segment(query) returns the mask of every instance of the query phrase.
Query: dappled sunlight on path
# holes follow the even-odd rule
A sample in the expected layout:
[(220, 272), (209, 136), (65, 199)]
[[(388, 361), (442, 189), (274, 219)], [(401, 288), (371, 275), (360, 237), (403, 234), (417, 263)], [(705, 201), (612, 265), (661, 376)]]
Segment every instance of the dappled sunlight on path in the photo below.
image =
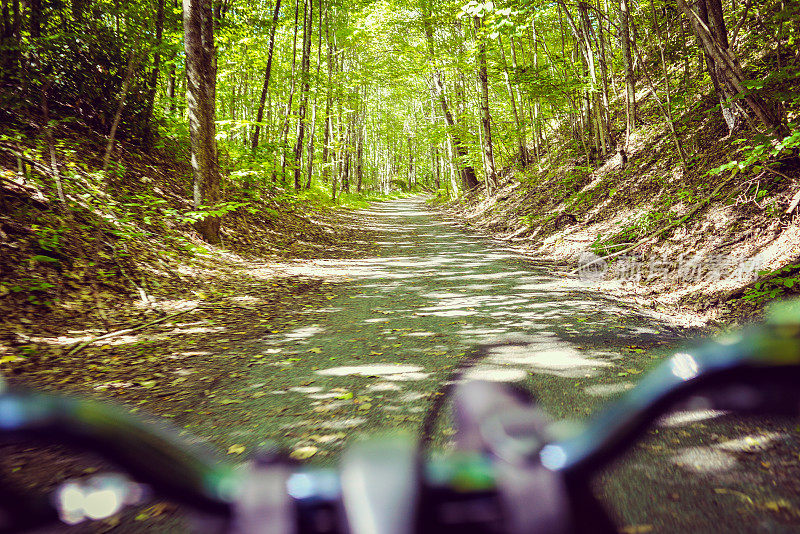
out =
[(348, 215), (375, 240), (376, 255), (360, 259), (321, 259), (296, 261), (268, 267), (288, 276), (315, 277), (342, 282), (325, 307), (302, 309), (295, 329), (266, 334), (251, 347), (265, 356), (249, 369), (250, 382), (262, 384), (263, 395), (256, 401), (264, 406), (290, 405), (294, 417), (282, 417), (283, 427), (302, 444), (311, 445), (309, 434), (338, 418), (362, 422), (354, 426), (371, 431), (377, 428), (405, 426), (418, 421), (426, 399), (470, 347), (514, 338), (517, 345), (496, 348), (468, 377), (502, 381), (522, 381), (535, 388), (548, 388), (542, 402), (557, 417), (586, 417), (605, 397), (625, 391), (646, 362), (643, 349), (676, 337), (676, 329), (657, 318), (589, 289), (554, 265), (539, 265), (480, 236), (469, 235), (442, 220), (418, 198), (384, 202), (366, 210)]

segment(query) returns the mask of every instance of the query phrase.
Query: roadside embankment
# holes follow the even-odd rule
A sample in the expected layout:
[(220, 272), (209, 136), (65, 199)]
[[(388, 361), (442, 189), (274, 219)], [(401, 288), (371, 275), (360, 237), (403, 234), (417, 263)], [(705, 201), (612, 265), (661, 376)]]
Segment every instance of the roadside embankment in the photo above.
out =
[(766, 302), (800, 292), (800, 217), (796, 202), (800, 185), (800, 163), (792, 159), (745, 172), (713, 172), (739, 156), (741, 144), (721, 141), (723, 126), (702, 111), (713, 103), (704, 101), (682, 120), (694, 126), (695, 156), (686, 170), (672, 154), (666, 129), (654, 117), (632, 136), (625, 163), (619, 153), (592, 166), (574, 152), (568, 141), (553, 147), (538, 163), (532, 163), (524, 170), (506, 169), (497, 188), (488, 196), (483, 189), (439, 206), (456, 219), (531, 256), (574, 266), (573, 275), (583, 277), (588, 284), (669, 314), (688, 324), (721, 325), (759, 319)]

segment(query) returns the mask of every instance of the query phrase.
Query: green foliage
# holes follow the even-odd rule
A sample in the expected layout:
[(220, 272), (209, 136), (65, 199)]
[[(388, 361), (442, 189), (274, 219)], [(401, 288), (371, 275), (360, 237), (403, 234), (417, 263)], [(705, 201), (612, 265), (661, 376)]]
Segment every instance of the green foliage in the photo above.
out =
[(55, 228), (34, 224), (30, 226), (36, 236), (36, 241), (41, 249), (47, 251), (57, 251), (61, 245), (62, 236), (65, 230), (64, 227)]
[(61, 260), (44, 255), (35, 255), (30, 258), (30, 261), (34, 262), (49, 263), (57, 263)]
[(246, 209), (249, 213), (254, 214), (258, 212), (258, 208), (252, 206), (246, 202), (222, 202), (212, 206), (200, 206), (199, 209), (186, 212), (179, 216), (179, 222), (182, 224), (193, 224), (206, 218), (211, 217), (221, 218), (230, 213), (242, 208)]
[(434, 197), (430, 199), (430, 202), (435, 205), (444, 203), (450, 200), (451, 198), (449, 190), (441, 188), (437, 190), (436, 189)]
[(591, 250), (596, 254), (602, 256), (606, 255), (635, 242), (661, 227), (672, 222), (673, 222), (673, 215), (668, 212), (657, 210), (644, 212), (645, 213), (628, 221), (620, 230), (612, 235), (608, 236), (599, 235), (590, 246)]
[[(733, 160), (711, 170), (709, 174), (716, 175), (729, 170), (736, 172), (743, 172), (749, 170), (760, 172), (764, 165), (781, 158), (792, 155), (797, 155), (800, 147), (800, 96), (795, 89), (779, 90), (776, 96), (785, 102), (786, 107), (793, 111), (789, 113), (789, 120), (785, 128), (787, 133), (782, 136), (757, 134), (751, 143), (741, 147), (741, 159)], [(737, 95), (736, 98), (743, 98), (748, 94), (760, 91), (769, 86), (787, 86), (796, 88), (800, 77), (800, 68), (791, 65), (781, 69), (777, 69), (766, 74), (764, 78), (755, 80), (749, 80), (744, 83), (749, 92)]]
[(760, 303), (772, 299), (781, 297), (800, 288), (800, 264), (793, 264), (774, 271), (758, 271), (759, 277), (770, 277), (766, 280), (758, 281), (751, 287), (747, 289), (742, 299), (746, 301)]
[(52, 300), (44, 298), (55, 285), (43, 279), (39, 278), (25, 277), (13, 283), (8, 283), (4, 281), (0, 281), (0, 285), (5, 291), (0, 292), (1, 295), (7, 291), (12, 293), (25, 294), (27, 302), (36, 305), (44, 305), (48, 306), (52, 304)]
[(529, 227), (533, 227), (537, 223), (540, 218), (540, 216), (536, 214), (526, 214), (519, 218), (520, 222)]

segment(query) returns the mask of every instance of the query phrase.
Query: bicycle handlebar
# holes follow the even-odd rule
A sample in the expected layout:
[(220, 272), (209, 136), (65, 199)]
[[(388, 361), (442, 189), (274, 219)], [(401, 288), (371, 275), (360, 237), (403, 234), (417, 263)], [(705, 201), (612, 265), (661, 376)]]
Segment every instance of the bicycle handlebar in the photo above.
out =
[[(709, 408), (760, 413), (800, 414), (800, 313), (784, 314), (763, 326), (743, 331), (735, 337), (677, 352), (568, 440), (550, 442), (546, 425), (532, 398), (506, 385), (481, 382), (460, 383), (455, 391), (456, 453), (431, 461), (419, 457), (412, 439), (359, 443), (344, 455), (340, 471), (294, 466), (274, 456), (258, 458), (245, 470), (214, 461), (211, 452), (190, 444), (115, 407), (95, 402), (21, 391), (0, 394), (0, 436), (54, 440), (93, 451), (113, 461), (138, 480), (173, 500), (227, 518), (236, 532), (391, 534), (418, 532), (540, 532), (613, 531), (612, 525), (589, 491), (589, 478), (624, 452), (647, 427), (679, 401), (700, 394)], [(8, 532), (31, 526), (31, 517), (21, 517), (0, 526)]]

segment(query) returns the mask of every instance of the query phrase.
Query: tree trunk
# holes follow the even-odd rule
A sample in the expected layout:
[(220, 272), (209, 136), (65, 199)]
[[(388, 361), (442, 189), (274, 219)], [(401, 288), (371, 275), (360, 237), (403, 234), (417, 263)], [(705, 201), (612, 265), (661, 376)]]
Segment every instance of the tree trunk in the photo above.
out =
[[(431, 161), (434, 178), (435, 189), (437, 190), (437, 195), (441, 185), (441, 179), (439, 157), (439, 150), (438, 145), (433, 137), (430, 137), (430, 143)], [(438, 122), (434, 106), (433, 97), (430, 100), (430, 123), (435, 124)]]
[(486, 42), (481, 33), (481, 24), (479, 16), (474, 18), (475, 28), (475, 38), (479, 41), (478, 48), (478, 67), (477, 74), (480, 90), (480, 95), (481, 127), (483, 134), (483, 147), (487, 193), (491, 193), (496, 187), (496, 170), (494, 156), (491, 126), (491, 118), (489, 106), (488, 91), (488, 77), (486, 61)]
[[(742, 119), (742, 111), (737, 104), (730, 99), (737, 94), (726, 85), (723, 69), (707, 51), (705, 55), (707, 69), (719, 101), (722, 114), (730, 133), (738, 129)], [(728, 48), (727, 28), (722, 17), (722, 9), (721, 4), (716, 4), (711, 0), (698, 0), (698, 13), (701, 21), (710, 29), (714, 40), (727, 51)], [(713, 23), (709, 25), (709, 17), (710, 13)]]
[[(186, 59), (187, 83), (187, 99), (191, 147), (191, 158), (193, 170), (193, 204), (195, 209), (199, 209), (201, 205), (212, 206), (220, 200), (220, 174), (218, 166), (215, 122), (216, 64), (213, 32), (214, 28), (211, 0), (183, 0), (183, 19)], [(219, 243), (220, 218), (208, 216), (194, 225), (206, 241), (213, 243)]]
[(323, 182), (327, 184), (330, 180), (331, 168), (328, 162), (330, 151), (330, 147), (332, 128), (331, 108), (332, 104), (332, 82), (334, 63), (334, 43), (330, 36), (330, 20), (326, 25), (327, 55), (327, 79), (326, 102), (322, 162), (322, 176)]
[[(305, 189), (311, 189), (312, 181), (314, 159), (315, 145), (316, 126), (318, 95), (319, 92), (318, 87), (314, 94), (314, 99), (312, 109), (312, 117), (307, 149), (308, 153), (307, 176)], [(322, 21), (324, 10), (322, 0), (320, 0), (319, 15), (318, 44), (316, 74), (316, 80), (319, 80), (319, 76), (321, 64), (322, 34)]]
[(351, 124), (349, 120), (343, 128), (344, 138), (344, 145), (342, 148), (342, 163), (341, 186), (341, 192), (350, 193), (350, 152), (351, 130)]
[(358, 131), (356, 145), (356, 166), (355, 170), (356, 178), (356, 192), (360, 193), (362, 189), (363, 175), (363, 159), (364, 137), (364, 129), (363, 125), (358, 125)]
[(584, 122), (592, 128), (596, 137), (596, 146), (601, 155), (605, 155), (607, 151), (607, 141), (606, 137), (607, 127), (603, 118), (605, 114), (601, 108), (600, 93), (598, 86), (595, 59), (591, 44), (590, 34), (591, 30), (591, 23), (588, 16), (588, 5), (584, 2), (578, 2), (580, 21), (580, 26), (578, 25), (562, 0), (558, 0), (575, 38), (576, 43), (588, 71), (591, 87), (586, 96), (586, 106), (587, 120)]
[[(526, 136), (527, 127), (525, 120), (525, 111), (524, 100), (517, 82), (515, 89), (518, 103), (519, 101), (519, 118), (524, 152), (520, 155), (524, 157), (523, 163), (523, 167), (526, 167), (529, 161), (529, 153), (527, 145)], [(538, 129), (540, 104), (538, 97), (529, 99), (529, 104), (531, 115), (531, 127), (534, 149), (537, 159), (540, 157), (539, 150), (540, 142)], [(538, 40), (536, 37), (536, 32), (535, 25), (532, 20), (532, 25), (531, 32), (533, 36), (533, 51), (534, 69), (538, 69)], [(517, 59), (517, 53), (514, 39), (512, 35), (509, 40), (511, 54), (512, 66), (515, 72), (516, 72), (520, 64)], [(524, 49), (520, 51), (524, 55)]]
[(49, 150), (51, 171), (54, 178), (58, 198), (61, 204), (66, 204), (66, 199), (64, 193), (57, 160), (54, 137), (52, 132), (54, 127), (50, 122), (48, 99), (48, 94), (53, 82), (49, 79), (45, 81), (41, 96), (41, 107), (44, 124), (45, 133), (45, 137)]
[(502, 37), (498, 36), (498, 43), (506, 88), (508, 93), (516, 128), (518, 148), (518, 158), (520, 162), (521, 168), (525, 168), (527, 161), (525, 133), (525, 128), (520, 119), (520, 115), (517, 104), (517, 99), (511, 83)]
[[(154, 54), (153, 65), (147, 85), (147, 92), (144, 122), (144, 129), (143, 144), (148, 151), (152, 146), (153, 136), (153, 129), (151, 123), (154, 108), (157, 85), (161, 62), (161, 56), (157, 49)], [(164, 7), (165, 0), (157, 0), (156, 18), (155, 25), (155, 47), (161, 46), (162, 41), (164, 18)]]
[[(448, 129), (457, 158), (457, 162), (464, 187), (469, 190), (476, 188), (479, 184), (474, 168), (467, 163), (468, 153), (466, 146), (458, 133), (456, 123), (450, 110), (443, 86), (441, 72), (434, 68), (433, 77), (433, 89), (435, 98), (439, 101)], [(429, 56), (432, 64), (436, 64), (436, 58), (432, 26), (429, 8), (423, 1), (423, 22)]]
[[(697, 13), (683, 0), (677, 0), (679, 7), (690, 22), (694, 31), (704, 50), (710, 73), (713, 72), (712, 81), (716, 79), (715, 88), (720, 101), (723, 106), (723, 115), (730, 129), (733, 124), (734, 129), (738, 124), (736, 117), (729, 116), (734, 113), (729, 98), (738, 94), (744, 95), (743, 99), (759, 120), (768, 130), (779, 133), (783, 132), (782, 119), (759, 97), (749, 92), (743, 84), (744, 78), (739, 61), (727, 47), (727, 30), (723, 24), (721, 3), (714, 0), (701, 0), (698, 4), (699, 12)], [(716, 23), (714, 31), (709, 26), (709, 13)]]
[(32, 38), (36, 38), (40, 37), (41, 31), (41, 26), (42, 0), (30, 0), (30, 16), (29, 20), (30, 24), (30, 33)]
[[(598, 42), (601, 84), (602, 112), (603, 125), (605, 129), (604, 134), (609, 144), (608, 150), (613, 152), (613, 147), (610, 146), (613, 135), (611, 131), (611, 118), (609, 114), (610, 105), (609, 90), (609, 80), (612, 76), (607, 59), (605, 34), (603, 19), (599, 18), (597, 25), (596, 40)], [(600, 12), (599, 0), (598, 0), (597, 11)]]
[(301, 98), (298, 111), (298, 116), (297, 137), (294, 149), (294, 186), (295, 190), (300, 190), (302, 186), (301, 181), (303, 145), (306, 127), (306, 114), (310, 79), (309, 75), (310, 63), (310, 53), (313, 24), (313, 0), (308, 0), (306, 9), (307, 13), (304, 18), (303, 49), (301, 63)]
[(636, 102), (635, 81), (633, 71), (633, 63), (631, 53), (631, 42), (629, 24), (628, 0), (620, 0), (620, 37), (624, 63), (626, 94), (626, 125), (625, 142), (626, 148), (629, 143), (631, 133), (636, 123)]
[(441, 80), (441, 76), (439, 72), (434, 72), (434, 90), (439, 102), (452, 139), (457, 158), (457, 163), (464, 188), (470, 190), (479, 186), (479, 182), (477, 178), (473, 166), (467, 163), (468, 157), (468, 152), (466, 147), (457, 131), (457, 126), (448, 105)]
[(281, 129), (281, 143), (280, 147), (281, 153), (281, 171), (282, 173), (281, 180), (285, 181), (286, 159), (286, 147), (293, 99), (296, 88), (295, 72), (296, 70), (296, 55), (297, 33), (297, 23), (299, 16), (299, 0), (295, 0), (295, 20), (292, 47), (292, 57), (291, 80), (289, 94), (287, 100), (283, 125)]
[(281, 0), (276, 0), (275, 8), (273, 13), (272, 26), (270, 30), (269, 47), (267, 63), (265, 70), (264, 81), (260, 98), (259, 105), (256, 117), (256, 122), (252, 140), (251, 148), (254, 152), (258, 149), (260, 130), (260, 124), (263, 119), (265, 104), (268, 92), (270, 78), (274, 51), (275, 35), (281, 2)]
[(129, 53), (128, 63), (117, 110), (113, 119), (106, 148), (104, 155), (102, 170), (106, 171), (110, 162), (110, 158), (114, 145), (116, 134), (121, 118), (127, 96), (133, 76), (134, 67), (136, 62), (135, 52), (132, 49)]
[(332, 200), (336, 201), (339, 179), (343, 173), (343, 163), (342, 158), (345, 140), (344, 137), (343, 114), (341, 98), (337, 98), (337, 120), (336, 124), (337, 132), (337, 144), (335, 148), (335, 154), (333, 158), (333, 163), (336, 167), (333, 173), (332, 184)]
[(588, 15), (588, 6), (586, 2), (578, 2), (579, 11), (582, 28), (577, 37), (582, 40), (582, 48), (587, 64), (592, 87), (590, 101), (594, 111), (595, 127), (595, 131), (599, 144), (598, 148), (601, 156), (605, 156), (608, 151), (607, 140), (607, 125), (604, 119), (606, 114), (601, 101), (601, 92), (599, 88), (595, 55), (591, 45), (591, 22)]
[(413, 184), (413, 161), (412, 140), (410, 135), (407, 136), (408, 154), (408, 161), (407, 180), (408, 190), (411, 191)]

